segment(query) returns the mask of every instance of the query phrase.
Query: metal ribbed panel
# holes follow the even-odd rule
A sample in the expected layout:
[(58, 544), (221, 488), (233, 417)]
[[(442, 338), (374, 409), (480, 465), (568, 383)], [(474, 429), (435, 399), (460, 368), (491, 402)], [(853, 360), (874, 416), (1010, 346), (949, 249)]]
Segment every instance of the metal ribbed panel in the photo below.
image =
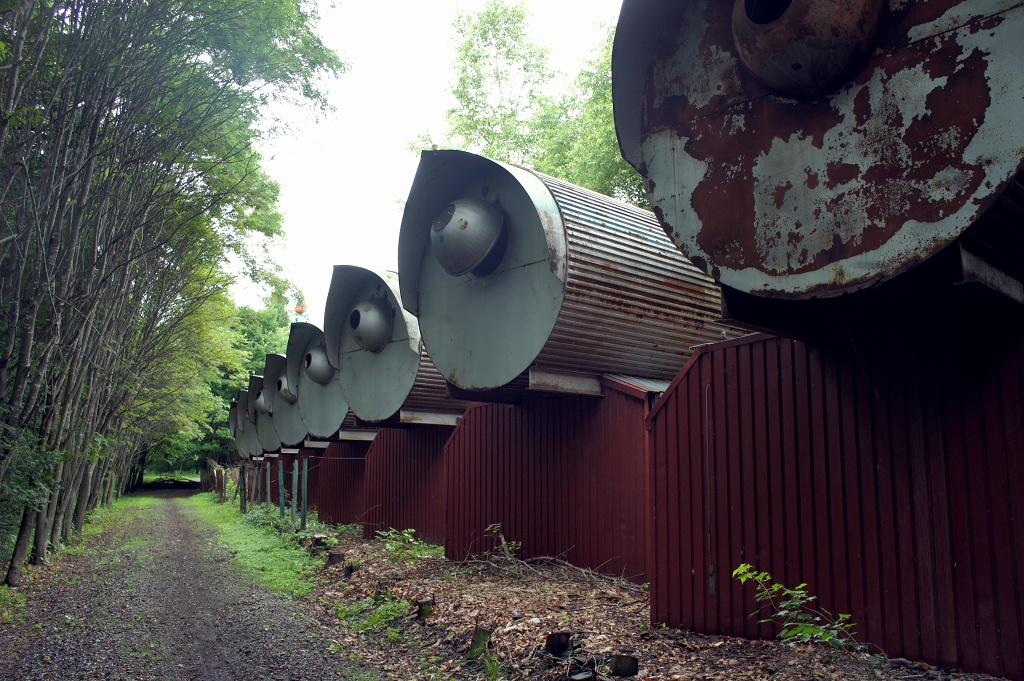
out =
[(446, 383), (444, 378), (437, 370), (424, 349), (421, 353), (420, 365), (414, 383), (404, 404), (403, 409), (440, 413), (462, 413), (469, 406), (468, 402), (448, 397)]
[(381, 429), (367, 453), (365, 473), (365, 489), (366, 511), (364, 527), (366, 537), (374, 537), (377, 530), (414, 528), (419, 538), (442, 544), (445, 538), (446, 511), (445, 506), (446, 474), (444, 444), (453, 430), (448, 426), (420, 426), (400, 429)]
[(476, 405), (467, 411), (448, 443), (448, 508), (449, 530), (446, 552), (450, 559), (459, 560), (491, 548), (491, 540), (483, 533), (488, 525), (499, 522), (507, 540), (522, 542), (521, 556), (559, 556), (573, 564), (645, 582), (645, 453), (644, 422), (646, 402), (608, 387), (604, 398), (527, 398), (522, 405)]
[(745, 561), (789, 584), (805, 582), (829, 611), (851, 613), (860, 637), (892, 655), (1017, 679), (1024, 679), (1024, 456), (1024, 332), (988, 334), (968, 330), (941, 348), (893, 342), (884, 347), (814, 345), (761, 335), (701, 349), (675, 381), (650, 415), (652, 527), (650, 571), (653, 620), (704, 633), (770, 637), (773, 631), (747, 616), (754, 606), (752, 587), (741, 588), (729, 574)]
[(553, 331), (537, 359), (537, 364), (593, 373), (619, 373), (671, 379), (684, 364), (693, 346), (739, 335), (743, 332), (719, 321), (722, 301), (716, 284), (675, 249), (652, 213), (547, 176), (540, 176), (557, 200), (563, 218), (568, 242), (568, 272), (565, 298)]
[(320, 520), (337, 524), (362, 523), (366, 509), (364, 493), (364, 476), (366, 457), (370, 442), (332, 442), (325, 450), (303, 450), (314, 452), (310, 459), (309, 474), (309, 506), (316, 509)]

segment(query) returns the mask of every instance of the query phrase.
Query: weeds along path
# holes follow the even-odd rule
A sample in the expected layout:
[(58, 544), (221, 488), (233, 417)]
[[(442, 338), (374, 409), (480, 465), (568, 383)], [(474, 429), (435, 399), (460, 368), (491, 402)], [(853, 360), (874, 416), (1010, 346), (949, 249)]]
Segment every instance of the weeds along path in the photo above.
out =
[(301, 603), (272, 593), (240, 576), (229, 553), (217, 544), (214, 530), (194, 516), (175, 492), (161, 492), (118, 507), (116, 515), (103, 519), (79, 547), (59, 556), (56, 566), (44, 572), (30, 592), (27, 605), (13, 622), (0, 623), (0, 679), (153, 679), (158, 680), (347, 679), (340, 656), (332, 655), (315, 622), (301, 613)]

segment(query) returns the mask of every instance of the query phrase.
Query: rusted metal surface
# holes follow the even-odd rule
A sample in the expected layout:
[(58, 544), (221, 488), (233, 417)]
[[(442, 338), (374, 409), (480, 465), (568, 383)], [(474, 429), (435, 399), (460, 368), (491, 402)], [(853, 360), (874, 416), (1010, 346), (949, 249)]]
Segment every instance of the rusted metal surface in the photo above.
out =
[(645, 392), (638, 398), (621, 391), (613, 382), (606, 382), (604, 398), (576, 397), (553, 398), (527, 397), (521, 405), (479, 405), (469, 408), (447, 445), (449, 530), (445, 554), (456, 561), (492, 548), (494, 539), (484, 534), (488, 524), (499, 523), (507, 540), (522, 542), (521, 556), (560, 556), (575, 565), (646, 582), (645, 439), (644, 419), (649, 408)]
[(763, 335), (710, 346), (698, 351), (649, 416), (651, 444), (649, 477), (652, 518), (650, 578), (653, 620), (696, 632), (771, 638), (775, 632), (748, 615), (755, 606), (752, 587), (742, 587), (729, 575), (740, 563), (750, 563), (788, 585), (804, 582), (830, 612), (851, 613), (859, 637), (891, 655), (1017, 679), (1024, 679), (1024, 512), (1024, 329), (1004, 323), (1002, 334), (976, 334), (969, 328), (948, 344), (929, 346), (919, 339), (882, 345), (805, 343)]
[[(596, 373), (613, 372), (669, 378), (683, 365), (692, 345), (734, 335), (720, 322), (720, 294), (715, 284), (675, 250), (651, 213), (545, 176), (459, 151), (424, 151), (405, 209), (399, 243), (399, 275), (403, 306), (418, 317), (424, 343), (436, 367), (451, 384), (466, 390), (491, 390), (508, 384), (534, 364), (545, 369)], [(453, 277), (431, 253), (430, 236), (434, 220), (450, 202), (467, 196), (500, 203), (507, 235), (503, 258), (491, 269)]]
[[(402, 412), (406, 410), (455, 416), (464, 412), (467, 403), (447, 397), (442, 378), (425, 353), (416, 318), (403, 309), (400, 299), (397, 272), (376, 272), (357, 266), (335, 265), (326, 305), (324, 334), (328, 355), (339, 369), (341, 386), (349, 406), (357, 418), (369, 422), (379, 422), (396, 417), (403, 422)], [(368, 347), (359, 335), (367, 320), (366, 309), (384, 309), (392, 321), (381, 347)]]
[[(834, 37), (852, 27), (838, 24), (823, 32), (815, 7), (841, 23), (848, 13), (820, 3), (794, 0), (778, 19), (760, 25), (750, 19), (747, 3), (707, 0), (680, 3), (667, 0), (625, 0), (612, 58), (616, 127), (624, 157), (646, 177), (653, 207), (675, 244), (699, 266), (729, 288), (761, 296), (796, 299), (837, 296), (890, 280), (940, 251), (975, 223), (1021, 169), (1024, 147), (1019, 121), (1024, 120), (1024, 81), (1019, 68), (1024, 58), (1024, 6), (1017, 0), (893, 0), (884, 6), (844, 0), (869, 26), (880, 9), (880, 27), (873, 39), (868, 32), (842, 47)], [(806, 58), (789, 53), (787, 45), (806, 47), (823, 36), (834, 36), (817, 52), (840, 61), (839, 80), (816, 94), (793, 96), (766, 84), (740, 58), (774, 60), (774, 71), (807, 74)]]
[(400, 429), (382, 428), (367, 452), (364, 478), (366, 510), (364, 528), (366, 537), (373, 537), (378, 530), (414, 528), (418, 537), (434, 543), (444, 543), (446, 531), (446, 471), (444, 445), (453, 429), (436, 425)]

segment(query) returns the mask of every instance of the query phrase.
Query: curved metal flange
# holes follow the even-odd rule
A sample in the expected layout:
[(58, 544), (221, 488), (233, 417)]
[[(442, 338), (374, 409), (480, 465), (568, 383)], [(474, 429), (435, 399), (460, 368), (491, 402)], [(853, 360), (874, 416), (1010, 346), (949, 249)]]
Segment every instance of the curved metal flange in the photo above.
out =
[[(347, 403), (357, 418), (371, 423), (389, 419), (401, 408), (414, 384), (420, 363), (420, 334), (416, 318), (402, 307), (399, 295), (398, 274), (393, 272), (377, 272), (351, 265), (335, 266), (327, 299), (324, 331), (329, 357), (339, 369), (341, 384)], [(354, 336), (351, 311), (368, 300), (379, 300), (394, 316), (390, 338), (381, 350), (374, 352), (362, 346)]]
[(298, 410), (306, 433), (312, 437), (330, 437), (338, 431), (349, 410), (348, 405), (341, 388), (340, 377), (336, 371), (327, 385), (322, 385), (307, 376), (303, 366), (306, 355), (313, 349), (324, 344), (324, 334), (317, 326), (306, 323), (293, 323), (289, 337), (286, 360), (289, 385), (294, 387)]
[(248, 389), (242, 389), (237, 391), (236, 400), (237, 407), (235, 416), (236, 420), (236, 432), (240, 433), (244, 432), (246, 426), (249, 422), (247, 416), (246, 411), (248, 407)]
[(236, 437), (238, 431), (237, 416), (237, 401), (232, 398), (230, 405), (228, 419), (228, 425), (230, 434), (232, 438)]
[(302, 421), (295, 395), (289, 388), (287, 376), (287, 358), (281, 354), (267, 355), (267, 361), (264, 370), (264, 386), (269, 392), (274, 426), (282, 445), (294, 445), (302, 441), (307, 434), (306, 428)]
[(1016, 0), (938, 0), (927, 2), (889, 1), (883, 10), (888, 22), (874, 51), (843, 84), (815, 96), (796, 98), (774, 92), (743, 66), (733, 39), (732, 17), (735, 3), (725, 0), (625, 0), (613, 49), (613, 87), (616, 127), (623, 156), (647, 178), (652, 205), (675, 244), (699, 266), (729, 288), (759, 296), (792, 299), (832, 297), (872, 286), (912, 269), (948, 245), (976, 222), (1024, 165), (1019, 129), (1024, 116), (1024, 80), (1018, 67), (1024, 57), (1019, 36), (1024, 34), (1024, 6)]
[(255, 425), (256, 421), (257, 407), (257, 399), (262, 389), (262, 376), (254, 374), (250, 374), (247, 387), (247, 400), (246, 404), (245, 415), (249, 423)]
[(281, 442), (274, 426), (272, 415), (269, 411), (260, 411), (259, 406), (260, 397), (264, 406), (270, 407), (269, 392), (265, 390), (263, 376), (251, 375), (249, 383), (248, 395), (250, 414), (250, 420), (254, 422), (256, 435), (260, 444), (261, 451), (275, 451), (280, 448)]
[[(486, 390), (505, 384), (523, 372), (539, 354), (555, 325), (565, 294), (567, 241), (560, 211), (550, 191), (536, 175), (521, 168), (498, 163), (465, 151), (424, 151), (405, 207), (399, 238), (399, 281), (402, 305), (418, 318), (422, 339), (435, 366), (449, 382), (466, 390)], [(499, 263), (488, 274), (451, 276), (431, 253), (430, 236), (434, 220), (453, 201), (460, 198), (481, 198), (502, 208), (508, 244)]]

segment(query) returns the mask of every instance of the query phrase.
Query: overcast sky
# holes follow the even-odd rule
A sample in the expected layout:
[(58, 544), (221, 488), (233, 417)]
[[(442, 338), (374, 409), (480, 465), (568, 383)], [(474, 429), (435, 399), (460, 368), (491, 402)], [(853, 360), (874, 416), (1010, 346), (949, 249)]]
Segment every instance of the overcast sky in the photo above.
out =
[[(278, 244), (283, 273), (303, 290), (309, 307), (307, 320), (322, 327), (325, 300), (334, 264), (354, 264), (374, 269), (396, 269), (401, 206), (407, 196), (419, 157), (407, 148), (421, 132), (443, 133), (445, 112), (454, 104), (449, 93), (454, 52), (450, 26), (458, 10), (475, 11), (484, 0), (397, 0), (387, 3), (321, 0), (321, 32), (325, 40), (350, 66), (348, 72), (327, 86), (335, 112), (319, 119), (307, 112), (277, 110), (290, 121), (293, 132), (261, 146), (265, 169), (281, 186), (280, 204), (287, 236)], [(536, 41), (550, 47), (552, 68), (573, 75), (601, 40), (600, 24), (615, 23), (622, 0), (524, 0), (531, 14), (530, 31)], [(233, 292), (238, 304), (259, 305), (260, 295), (250, 287), (236, 286)]]

